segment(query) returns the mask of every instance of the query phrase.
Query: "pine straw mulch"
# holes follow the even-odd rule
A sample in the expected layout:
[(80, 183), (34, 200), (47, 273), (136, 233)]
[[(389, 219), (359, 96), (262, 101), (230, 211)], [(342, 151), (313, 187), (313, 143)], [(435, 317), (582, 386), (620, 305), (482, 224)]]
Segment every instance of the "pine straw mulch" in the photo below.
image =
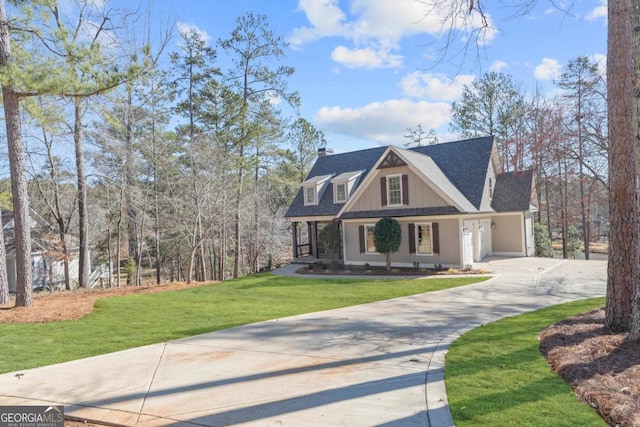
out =
[(626, 339), (626, 334), (612, 334), (605, 325), (604, 308), (584, 313), (551, 326), (543, 331), (540, 337), (540, 349), (553, 370), (565, 379), (572, 387), (578, 398), (592, 406), (606, 422), (613, 426), (623, 426), (640, 427), (640, 342), (632, 342)]
[(79, 319), (93, 310), (94, 303), (97, 299), (121, 295), (127, 295), (148, 293), (182, 289), (197, 286), (201, 286), (212, 283), (193, 282), (189, 284), (176, 282), (157, 285), (128, 286), (109, 288), (78, 289), (71, 291), (41, 291), (33, 294), (33, 307), (14, 307), (16, 296), (12, 295), (11, 303), (7, 305), (0, 305), (0, 323), (39, 323)]

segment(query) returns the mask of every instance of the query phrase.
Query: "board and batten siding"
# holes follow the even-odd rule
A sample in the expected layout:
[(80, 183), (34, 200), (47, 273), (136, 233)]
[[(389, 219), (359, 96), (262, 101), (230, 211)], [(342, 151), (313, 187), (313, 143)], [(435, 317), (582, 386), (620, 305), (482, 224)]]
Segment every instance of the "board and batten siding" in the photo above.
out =
[(393, 207), (382, 206), (381, 193), (381, 182), (380, 178), (389, 175), (407, 175), (408, 193), (409, 203), (403, 206), (407, 208), (422, 207), (432, 207), (449, 206), (449, 204), (433, 190), (427, 184), (408, 168), (403, 166), (401, 167), (388, 168), (377, 170), (373, 179), (366, 190), (362, 193), (349, 210), (356, 212), (376, 210), (388, 208), (393, 209)]
[[(393, 266), (404, 267), (413, 267), (415, 262), (419, 262), (421, 267), (432, 267), (436, 264), (440, 264), (445, 267), (461, 265), (460, 252), (459, 223), (458, 219), (440, 219), (436, 217), (406, 220), (398, 219), (402, 232), (402, 240), (399, 252), (391, 254), (391, 262)], [(345, 265), (362, 265), (367, 263), (373, 266), (385, 266), (385, 258), (384, 254), (369, 254), (360, 252), (359, 225), (375, 225), (379, 218), (372, 219), (352, 220), (343, 222), (343, 231), (345, 250)], [(409, 240), (409, 224), (428, 223), (438, 223), (440, 253), (429, 256), (410, 253)]]

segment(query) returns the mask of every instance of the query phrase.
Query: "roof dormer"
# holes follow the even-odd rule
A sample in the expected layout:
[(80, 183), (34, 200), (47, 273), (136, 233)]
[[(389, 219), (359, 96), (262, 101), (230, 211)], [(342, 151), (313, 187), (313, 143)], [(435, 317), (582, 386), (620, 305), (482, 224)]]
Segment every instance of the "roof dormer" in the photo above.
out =
[(345, 172), (337, 176), (330, 181), (333, 185), (333, 202), (336, 204), (340, 204), (344, 203), (348, 200), (357, 181), (364, 171), (361, 170), (359, 171), (355, 171)]
[(304, 206), (311, 206), (318, 205), (321, 195), (324, 190), (325, 184), (333, 175), (323, 175), (321, 176), (311, 177), (302, 183), (303, 190)]

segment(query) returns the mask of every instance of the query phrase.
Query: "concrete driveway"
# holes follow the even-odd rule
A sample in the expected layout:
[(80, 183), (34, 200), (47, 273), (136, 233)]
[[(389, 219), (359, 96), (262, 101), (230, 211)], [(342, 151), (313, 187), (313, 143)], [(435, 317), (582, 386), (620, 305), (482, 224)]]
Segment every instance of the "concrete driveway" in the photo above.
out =
[(0, 405), (65, 405), (65, 414), (124, 425), (151, 426), (169, 425), (202, 426), (250, 425), (255, 426), (452, 426), (443, 379), (444, 356), (450, 343), (462, 333), (479, 325), (505, 317), (572, 300), (604, 295), (606, 283), (606, 262), (523, 258), (512, 259), (494, 259), (484, 264), (484, 268), (498, 274), (494, 279), (480, 284), (386, 301), (269, 321), (46, 367), (0, 375)]

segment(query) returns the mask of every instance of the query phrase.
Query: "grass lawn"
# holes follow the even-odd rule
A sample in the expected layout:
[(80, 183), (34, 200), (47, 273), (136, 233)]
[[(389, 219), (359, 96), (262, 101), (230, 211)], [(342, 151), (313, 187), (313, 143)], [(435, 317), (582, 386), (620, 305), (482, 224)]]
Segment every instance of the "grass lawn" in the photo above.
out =
[(538, 334), (552, 324), (579, 313), (588, 311), (604, 305), (603, 297), (564, 304), (501, 320), (475, 329), (465, 334), (453, 343), (446, 357), (445, 378), (448, 398), (454, 422), (457, 427), (477, 426), (603, 426), (607, 425), (589, 405), (578, 401), (568, 384), (560, 377), (551, 371), (539, 350)]
[(93, 312), (79, 320), (36, 324), (0, 324), (0, 373), (8, 372), (52, 364), (223, 329), (270, 319), (348, 306), (455, 287), (483, 281), (488, 277), (452, 277), (433, 279), (393, 280), (353, 279), (318, 279), (281, 277), (270, 274), (262, 274), (216, 284), (182, 290), (99, 299), (96, 303)]

